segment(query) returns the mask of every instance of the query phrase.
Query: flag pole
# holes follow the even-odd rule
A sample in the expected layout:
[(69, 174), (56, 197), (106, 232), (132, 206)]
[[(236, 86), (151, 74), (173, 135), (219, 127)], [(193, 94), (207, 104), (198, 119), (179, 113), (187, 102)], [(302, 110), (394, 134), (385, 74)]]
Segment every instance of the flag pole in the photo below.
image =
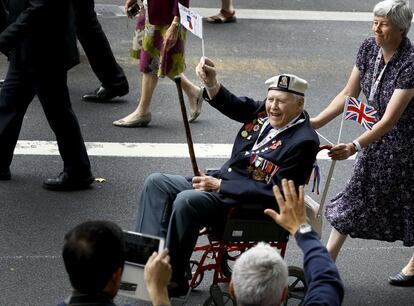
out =
[(204, 44), (204, 39), (203, 38), (201, 39), (202, 43), (202, 53), (203, 59), (205, 57)]
[[(336, 160), (332, 160), (328, 173), (324, 190), (319, 204), (320, 204), (317, 215), (319, 219), (322, 215), (323, 209), (326, 199), (332, 178), (333, 174), (336, 164)], [(342, 115), (340, 129), (338, 137), (337, 144), (341, 143), (340, 142), (345, 114), (348, 96), (345, 99), (344, 107)]]
[(340, 142), (342, 131), (344, 118), (345, 116), (345, 112), (347, 103), (346, 102), (348, 98), (348, 96), (345, 97), (343, 112), (342, 115), (340, 128), (338, 137), (337, 144), (341, 143)]

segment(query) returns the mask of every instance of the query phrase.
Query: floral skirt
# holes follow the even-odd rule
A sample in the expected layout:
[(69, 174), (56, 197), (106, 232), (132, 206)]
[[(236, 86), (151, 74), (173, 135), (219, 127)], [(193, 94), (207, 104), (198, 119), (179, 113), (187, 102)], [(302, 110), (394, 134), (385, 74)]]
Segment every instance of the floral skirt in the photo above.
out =
[(400, 239), (405, 246), (414, 246), (414, 178), (413, 143), (412, 130), (406, 129), (405, 136), (401, 136), (396, 128), (376, 142), (363, 149), (358, 155), (354, 167), (354, 172), (343, 191), (336, 196), (327, 204), (325, 214), (326, 218), (336, 230), (342, 234), (356, 238), (371, 239), (393, 242)]
[[(164, 77), (166, 76), (172, 78), (182, 73), (185, 69), (184, 49), (186, 36), (186, 30), (180, 24), (178, 31), (178, 38), (176, 44), (168, 51), (166, 51), (163, 44), (165, 35), (170, 25), (161, 26), (155, 25), (151, 25), (148, 18), (146, 18), (145, 23), (144, 36), (140, 56), (140, 72), (147, 73), (156, 74), (160, 77)], [(146, 11), (144, 16), (148, 16), (147, 11)]]

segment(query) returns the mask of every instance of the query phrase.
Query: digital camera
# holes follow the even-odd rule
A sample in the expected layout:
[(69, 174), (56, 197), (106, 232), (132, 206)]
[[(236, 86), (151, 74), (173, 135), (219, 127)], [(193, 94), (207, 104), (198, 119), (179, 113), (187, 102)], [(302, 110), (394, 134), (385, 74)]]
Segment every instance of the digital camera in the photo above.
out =
[(129, 17), (133, 17), (137, 15), (138, 14), (140, 10), (140, 6), (139, 6), (138, 2), (136, 2), (130, 6), (127, 10), (127, 14)]

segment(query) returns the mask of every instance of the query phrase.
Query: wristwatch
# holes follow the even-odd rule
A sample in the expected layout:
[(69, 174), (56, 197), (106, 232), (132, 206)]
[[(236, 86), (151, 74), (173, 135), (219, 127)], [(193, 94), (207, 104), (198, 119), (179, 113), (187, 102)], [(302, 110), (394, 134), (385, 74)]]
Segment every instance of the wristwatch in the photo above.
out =
[(356, 152), (360, 152), (362, 148), (360, 144), (357, 140), (354, 140), (352, 143), (356, 151)]
[(311, 232), (312, 230), (312, 229), (311, 225), (307, 224), (308, 223), (304, 223), (300, 225), (297, 231), (297, 232), (301, 234), (305, 234)]

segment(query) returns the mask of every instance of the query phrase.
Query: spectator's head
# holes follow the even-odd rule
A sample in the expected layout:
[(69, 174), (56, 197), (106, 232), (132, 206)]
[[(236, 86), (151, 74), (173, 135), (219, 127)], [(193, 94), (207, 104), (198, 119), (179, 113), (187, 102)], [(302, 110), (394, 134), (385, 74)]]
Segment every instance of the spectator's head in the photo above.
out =
[(123, 269), (124, 261), (124, 243), (122, 230), (114, 223), (107, 221), (87, 221), (77, 226), (66, 234), (63, 250), (63, 260), (72, 285), (74, 289), (82, 293), (98, 293), (105, 292), (113, 297), (117, 294)]
[(396, 28), (403, 37), (407, 36), (410, 28), (413, 15), (412, 11), (409, 7), (407, 1), (401, 0), (388, 0), (379, 2), (373, 9), (374, 17), (374, 22), (373, 27), (374, 33), (376, 28), (376, 17), (381, 18), (380, 22), (390, 22), (392, 26)]
[(308, 86), (307, 81), (291, 74), (284, 74), (275, 76), (267, 80), (265, 84), (269, 85), (266, 103), (266, 111), (271, 125), (275, 128), (281, 128), (285, 126), (296, 117), (299, 116), (304, 109), (304, 94)]
[(233, 269), (232, 280), (230, 286), (230, 293), (237, 301), (239, 306), (272, 306), (281, 305), (287, 296), (288, 274), (288, 269), (286, 263), (277, 251), (266, 243), (259, 243), (258, 245), (250, 249), (241, 255), (236, 261)]

